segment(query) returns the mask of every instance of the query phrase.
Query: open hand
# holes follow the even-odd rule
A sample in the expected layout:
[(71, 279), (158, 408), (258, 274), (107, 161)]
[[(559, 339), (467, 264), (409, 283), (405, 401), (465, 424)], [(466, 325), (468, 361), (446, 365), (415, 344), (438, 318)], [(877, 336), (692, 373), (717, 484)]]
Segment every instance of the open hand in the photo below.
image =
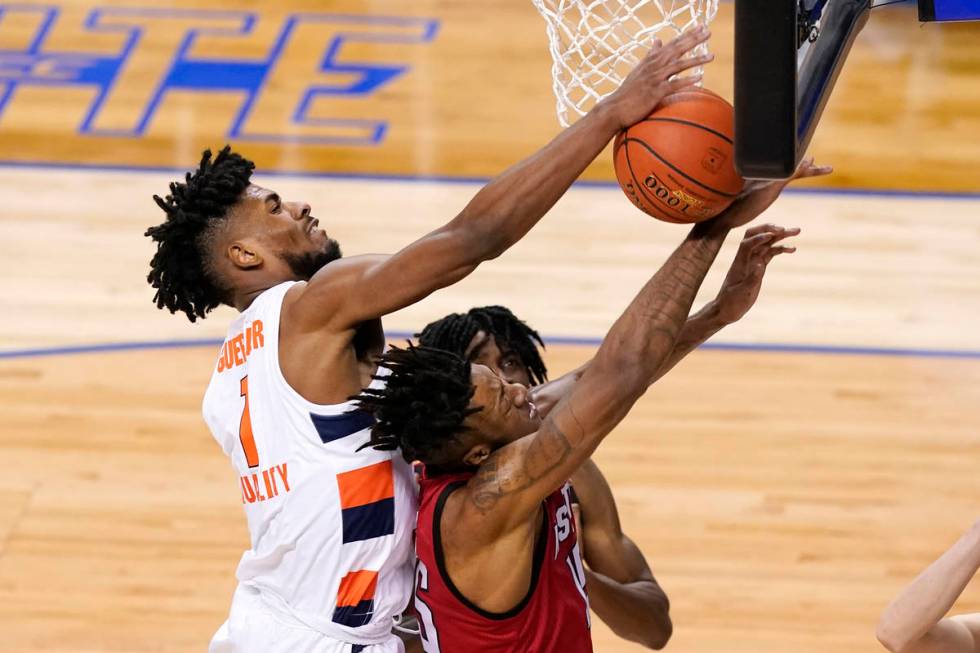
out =
[(701, 74), (671, 79), (674, 75), (709, 62), (714, 58), (709, 54), (685, 56), (694, 48), (708, 40), (710, 33), (705, 25), (701, 25), (680, 35), (664, 46), (659, 39), (655, 40), (649, 51), (630, 73), (617, 90), (599, 104), (609, 109), (619, 128), (624, 129), (647, 117), (664, 97), (696, 84), (701, 78)]
[(789, 179), (772, 181), (766, 180), (755, 181), (748, 183), (739, 198), (717, 218), (720, 225), (733, 229), (744, 225), (756, 218), (771, 206), (788, 184), (796, 180), (812, 177), (823, 176), (829, 174), (833, 171), (832, 167), (815, 165), (813, 157), (806, 157), (801, 162), (793, 175)]
[(778, 244), (785, 239), (798, 235), (801, 229), (796, 228), (786, 228), (769, 224), (765, 224), (747, 230), (737, 253), (715, 302), (719, 319), (728, 324), (735, 322), (742, 318), (754, 304), (759, 294), (767, 266), (772, 259), (781, 254), (795, 252), (797, 248)]

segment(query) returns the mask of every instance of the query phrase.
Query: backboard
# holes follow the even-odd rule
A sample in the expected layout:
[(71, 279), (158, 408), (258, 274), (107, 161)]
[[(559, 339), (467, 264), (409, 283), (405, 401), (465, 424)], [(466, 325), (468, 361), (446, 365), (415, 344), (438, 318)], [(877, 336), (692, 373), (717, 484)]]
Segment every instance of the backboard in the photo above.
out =
[(925, 22), (970, 21), (980, 20), (980, 1), (976, 0), (918, 0), (919, 20)]
[(803, 156), (855, 38), (868, 19), (872, 0), (735, 0), (735, 150), (736, 168), (744, 177), (776, 179), (790, 176)]

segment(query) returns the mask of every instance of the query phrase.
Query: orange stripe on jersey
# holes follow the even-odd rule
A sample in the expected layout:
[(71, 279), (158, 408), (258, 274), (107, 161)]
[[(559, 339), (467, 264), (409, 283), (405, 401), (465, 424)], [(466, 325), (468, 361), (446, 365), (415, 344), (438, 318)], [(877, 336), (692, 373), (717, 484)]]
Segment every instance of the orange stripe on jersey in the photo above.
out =
[(362, 601), (373, 600), (377, 583), (378, 571), (362, 570), (350, 572), (341, 580), (337, 596), (336, 605), (340, 607), (344, 606), (349, 607), (358, 605)]
[(341, 508), (345, 509), (369, 504), (394, 497), (392, 462), (387, 460), (382, 462), (362, 468), (338, 474), (337, 479), (340, 495)]

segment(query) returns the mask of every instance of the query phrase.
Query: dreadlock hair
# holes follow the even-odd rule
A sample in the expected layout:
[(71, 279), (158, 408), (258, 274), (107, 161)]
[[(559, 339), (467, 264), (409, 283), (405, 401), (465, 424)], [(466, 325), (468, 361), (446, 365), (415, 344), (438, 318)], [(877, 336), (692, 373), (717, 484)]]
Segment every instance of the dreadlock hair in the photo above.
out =
[(374, 377), (387, 381), (384, 388), (366, 388), (353, 398), (359, 408), (371, 413), (376, 421), (372, 428), (369, 442), (364, 445), (387, 451), (400, 448), (405, 461), (419, 460), (426, 464), (451, 465), (458, 462), (450, 459), (453, 444), (459, 443), (465, 418), (482, 409), (468, 406), (475, 392), (470, 377), (470, 364), (455, 353), (409, 343), (406, 349), (392, 347), (380, 357), (379, 368), (387, 368), (391, 374)]
[(473, 308), (464, 314), (454, 313), (427, 325), (416, 337), (421, 345), (447, 350), (462, 357), (475, 334), (481, 330), (493, 336), (499, 345), (511, 348), (519, 357), (527, 370), (534, 386), (547, 380), (547, 369), (541, 357), (538, 347), (544, 348), (544, 344), (539, 334), (516, 316), (506, 307), (496, 305)]
[(145, 234), (158, 244), (151, 262), (147, 280), (157, 291), (153, 299), (158, 308), (166, 308), (172, 313), (183, 311), (191, 322), (201, 318), (220, 304), (231, 302), (230, 290), (217, 276), (208, 250), (219, 227), (223, 225), (229, 209), (236, 204), (249, 184), (254, 163), (234, 152), (226, 145), (212, 161), (212, 151), (206, 150), (196, 171), (186, 173), (185, 182), (171, 182), (170, 192), (164, 199), (154, 194), (153, 199), (166, 214), (166, 221), (146, 230)]

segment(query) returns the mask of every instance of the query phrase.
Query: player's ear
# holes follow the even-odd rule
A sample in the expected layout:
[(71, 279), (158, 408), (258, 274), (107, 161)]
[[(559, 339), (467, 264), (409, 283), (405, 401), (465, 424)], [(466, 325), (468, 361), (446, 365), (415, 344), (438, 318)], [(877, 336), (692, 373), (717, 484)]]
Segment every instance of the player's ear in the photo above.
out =
[(488, 444), (484, 443), (473, 445), (463, 457), (463, 461), (467, 466), (478, 467), (492, 452), (492, 450)]
[(229, 245), (226, 252), (229, 259), (235, 267), (243, 270), (257, 267), (261, 265), (263, 261), (262, 256), (256, 250), (245, 243), (238, 241)]

